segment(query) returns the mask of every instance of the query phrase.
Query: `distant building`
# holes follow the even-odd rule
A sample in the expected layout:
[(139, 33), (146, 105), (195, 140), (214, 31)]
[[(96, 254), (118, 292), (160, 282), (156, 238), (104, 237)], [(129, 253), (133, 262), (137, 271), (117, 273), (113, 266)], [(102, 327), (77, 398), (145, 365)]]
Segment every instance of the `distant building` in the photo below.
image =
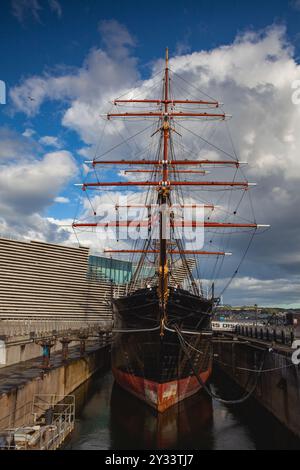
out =
[(88, 276), (92, 279), (104, 279), (112, 282), (116, 284), (126, 284), (130, 282), (132, 277), (133, 272), (133, 266), (131, 262), (109, 258), (104, 257), (100, 256), (90, 255), (88, 265)]
[(62, 320), (95, 321), (106, 319), (111, 319), (112, 313), (110, 303), (111, 297), (121, 295), (124, 290), (124, 284), (130, 281), (132, 274), (132, 263), (123, 261), (89, 255), (89, 248), (79, 248), (33, 241), (29, 242), (0, 238), (0, 320)]

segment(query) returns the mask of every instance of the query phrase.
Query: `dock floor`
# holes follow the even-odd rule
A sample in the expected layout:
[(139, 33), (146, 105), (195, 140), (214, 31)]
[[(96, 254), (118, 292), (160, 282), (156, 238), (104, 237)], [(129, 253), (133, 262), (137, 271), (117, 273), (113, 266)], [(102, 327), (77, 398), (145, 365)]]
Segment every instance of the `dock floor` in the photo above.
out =
[[(0, 369), (0, 395), (8, 393), (12, 390), (23, 385), (36, 378), (43, 376), (44, 372), (42, 365), (42, 358), (40, 357)], [(51, 355), (51, 369), (55, 369), (60, 367), (82, 357), (80, 354), (79, 346), (74, 346), (69, 349), (69, 357), (67, 361), (63, 360), (61, 352), (56, 352)], [(86, 345), (86, 354), (92, 353), (102, 347), (98, 344)], [(48, 369), (45, 370), (47, 373)]]

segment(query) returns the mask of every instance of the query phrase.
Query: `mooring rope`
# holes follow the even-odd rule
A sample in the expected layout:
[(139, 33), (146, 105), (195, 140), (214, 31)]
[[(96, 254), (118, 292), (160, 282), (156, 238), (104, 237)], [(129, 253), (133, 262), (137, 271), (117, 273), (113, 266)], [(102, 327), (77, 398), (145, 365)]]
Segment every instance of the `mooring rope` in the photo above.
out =
[[(255, 379), (253, 384), (250, 390), (244, 395), (241, 398), (233, 400), (226, 400), (220, 397), (213, 392), (210, 388), (202, 379), (195, 369), (188, 350), (187, 347), (190, 347), (195, 350), (202, 353), (201, 351), (195, 348), (186, 341), (182, 334), (191, 334), (200, 336), (211, 335), (211, 332), (198, 332), (188, 331), (182, 330), (182, 332), (176, 324), (173, 329), (168, 327), (164, 325), (164, 330), (177, 334), (181, 347), (184, 353), (187, 358), (192, 371), (197, 380), (202, 388), (209, 394), (211, 398), (223, 404), (232, 405), (236, 404), (240, 404), (244, 402), (250, 398), (255, 391), (258, 384), (258, 381), (261, 374), (268, 371), (263, 369), (267, 353), (269, 352), (269, 349), (265, 349), (263, 352), (261, 362), (259, 367), (257, 370), (243, 369), (243, 370), (256, 373)], [(135, 329), (113, 329), (112, 332), (115, 333), (133, 333), (148, 332), (157, 331), (161, 328), (160, 324), (159, 326), (153, 328)], [(247, 383), (249, 383), (249, 376)]]
[[(254, 373), (268, 373), (286, 369), (292, 367), (296, 367), (296, 365), (291, 362), (291, 363), (280, 367), (276, 367), (267, 369), (262, 369), (260, 372), (258, 369), (254, 369), (244, 368), (239, 366), (235, 366), (236, 371), (237, 370)], [(225, 363), (224, 362), (220, 360), (215, 358), (214, 360), (220, 364), (227, 367), (233, 367), (229, 364)]]
[(258, 380), (263, 369), (264, 364), (266, 356), (268, 352), (268, 348), (263, 352), (262, 357), (261, 363), (256, 376), (255, 377), (254, 383), (249, 392), (240, 398), (235, 400), (227, 400), (223, 399), (214, 393), (206, 383), (202, 380), (201, 376), (197, 373), (195, 369), (188, 351), (186, 346), (184, 338), (182, 337), (182, 333), (177, 325), (175, 325), (175, 333), (176, 331), (181, 346), (184, 353), (188, 360), (190, 366), (197, 380), (201, 386), (211, 397), (213, 399), (223, 404), (232, 405), (236, 404), (240, 404), (244, 402), (250, 398), (254, 392), (258, 384)]
[[(205, 336), (212, 336), (212, 332), (207, 331), (207, 332), (204, 331), (198, 332), (186, 330), (182, 330), (181, 333), (186, 334), (192, 335)], [(176, 330), (166, 326), (167, 325), (164, 325), (164, 329), (167, 331), (175, 333), (177, 333), (177, 331)]]
[(156, 331), (160, 330), (160, 325), (158, 326), (153, 328), (135, 329), (114, 329), (113, 328), (112, 333), (131, 333), (148, 332)]
[[(295, 364), (291, 363), (283, 366), (266, 369), (262, 369), (260, 372), (258, 369), (252, 369), (239, 366), (235, 366), (236, 371), (237, 370), (254, 373), (266, 373), (273, 372), (289, 368), (295, 366), (296, 368)], [(191, 345), (188, 341), (183, 338), (183, 339), (185, 343), (189, 348), (194, 350), (198, 353), (203, 355), (205, 353)], [(224, 362), (214, 357), (214, 361), (226, 367), (232, 367), (232, 365)], [(246, 342), (242, 342), (242, 343), (235, 341), (231, 342), (234, 344), (249, 344)], [(268, 348), (269, 352), (275, 352), (271, 349), (273, 348)], [(229, 344), (228, 340), (226, 342)]]

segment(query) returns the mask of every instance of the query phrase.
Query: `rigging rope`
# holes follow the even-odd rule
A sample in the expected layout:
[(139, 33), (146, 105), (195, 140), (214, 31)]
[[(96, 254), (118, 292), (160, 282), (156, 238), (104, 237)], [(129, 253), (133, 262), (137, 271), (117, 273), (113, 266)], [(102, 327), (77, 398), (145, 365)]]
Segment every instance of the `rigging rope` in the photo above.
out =
[(131, 333), (148, 332), (157, 331), (161, 329), (160, 325), (154, 328), (140, 329), (117, 329), (117, 328), (112, 330), (113, 333)]
[(177, 125), (181, 126), (180, 127), (194, 135), (194, 136), (199, 138), (209, 145), (210, 146), (211, 146), (217, 150), (231, 158), (232, 160), (236, 160), (234, 156), (212, 143), (207, 140), (203, 137), (191, 130), (187, 128), (178, 122), (177, 121)]
[(193, 363), (190, 356), (179, 328), (176, 324), (175, 328), (180, 344), (192, 370), (194, 375), (201, 386), (211, 397), (213, 399), (223, 404), (234, 405), (243, 403), (250, 398), (255, 391), (257, 387), (259, 378), (262, 372), (268, 350), (263, 351), (260, 365), (256, 374), (254, 382), (249, 391), (244, 394), (241, 398), (233, 400), (227, 400), (220, 397), (210, 389), (210, 388), (202, 379), (200, 374), (198, 374), (194, 367)]
[[(123, 130), (129, 135), (127, 127), (122, 128), (122, 133), (117, 126), (116, 131), (122, 139), (122, 141), (97, 157), (96, 156), (105, 133), (108, 121), (105, 122), (95, 153), (94, 159), (100, 159), (125, 143), (131, 151), (129, 143), (131, 139), (137, 150), (135, 158), (147, 153), (152, 156), (152, 150), (154, 150), (154, 142), (145, 149), (140, 151), (139, 147), (140, 139), (136, 140), (137, 136), (152, 128), (158, 130), (161, 125), (161, 118), (157, 121), (125, 139), (122, 134)], [(210, 141), (211, 138), (216, 130), (216, 126), (213, 126), (206, 122), (203, 125), (202, 136), (174, 120), (173, 123), (174, 129), (177, 125), (201, 140), (198, 145), (201, 146), (200, 153), (208, 145), (228, 156), (234, 161), (238, 162), (238, 156), (232, 138), (227, 121), (225, 123), (232, 149), (232, 153), (227, 152)], [(212, 279), (213, 283), (218, 278), (224, 263), (224, 257), (217, 256), (211, 270), (209, 257), (205, 258), (203, 263), (198, 262), (199, 258), (193, 254), (192, 256), (196, 263), (196, 269), (192, 269), (200, 282), (201, 279)], [(187, 149), (182, 143), (182, 137), (180, 134), (174, 135), (171, 132), (170, 139), (170, 154), (173, 160), (176, 160), (174, 147), (178, 146), (180, 152), (183, 156), (191, 154), (199, 154), (199, 147), (197, 150), (197, 145), (193, 145), (194, 150)], [(178, 89), (181, 94), (184, 87), (181, 83), (174, 82), (173, 77), (177, 77), (195, 90), (214, 100), (211, 96), (205, 93), (176, 73), (172, 71), (169, 76), (169, 85), (170, 97), (174, 98), (174, 89)], [(207, 230), (212, 234), (210, 244), (215, 240), (215, 234), (221, 235), (221, 243), (224, 247), (223, 251), (228, 252), (227, 247), (229, 244), (229, 235), (236, 232)], [(237, 268), (230, 279), (222, 290), (221, 295), (225, 292), (237, 274), (249, 250), (256, 232), (256, 230), (252, 235), (251, 239), (247, 247)], [(178, 187), (173, 192), (175, 200), (184, 202), (184, 192), (186, 190), (192, 200), (195, 200), (193, 194), (197, 189), (185, 189)], [(149, 91), (159, 87), (162, 80), (155, 79), (162, 71), (158, 71), (146, 84), (146, 96), (149, 96)], [(146, 261), (152, 263), (147, 255), (139, 256), (136, 274), (140, 274)], [(216, 200), (227, 199), (224, 191), (230, 191), (230, 196), (226, 202), (230, 205), (235, 188), (218, 190), (222, 196)], [(156, 192), (151, 186), (146, 191), (140, 194), (146, 197), (148, 203)], [(234, 200), (235, 206), (234, 215), (236, 215), (247, 191), (243, 191), (240, 201)], [(124, 93), (119, 98), (129, 93), (135, 97), (144, 92), (142, 88), (137, 95), (135, 88)], [(148, 240), (142, 240), (143, 249), (150, 246), (153, 241), (150, 234)], [(156, 159), (160, 159), (161, 153), (161, 139), (159, 139), (156, 155)], [(222, 211), (227, 215), (226, 219), (227, 221), (232, 213), (229, 207)], [(184, 246), (181, 240), (176, 240), (176, 230), (173, 229), (173, 236), (182, 249)], [(86, 191), (86, 195), (90, 205), (94, 213), (96, 212), (93, 207), (92, 201)], [(248, 192), (253, 216), (255, 218), (251, 194)], [(117, 103), (118, 106), (133, 106), (133, 103)], [(186, 107), (185, 103), (178, 104), (179, 110), (184, 110)], [(135, 249), (142, 244), (136, 238), (134, 245)], [(132, 287), (136, 285), (137, 277), (134, 274)], [(108, 189), (102, 189), (109, 197), (109, 192), (115, 191)], [(245, 178), (245, 176), (240, 168), (235, 170), (234, 181), (239, 169)], [(164, 99), (163, 86), (161, 87), (161, 98)], [(151, 173), (151, 180), (155, 180), (155, 172)], [(178, 175), (174, 173), (174, 180), (179, 180)], [(132, 263), (136, 259), (135, 254), (132, 254)], [(98, 174), (94, 166), (94, 171), (99, 182)], [(206, 219), (210, 220), (212, 216), (212, 211)], [(187, 90), (188, 95), (193, 96), (190, 90)], [(249, 220), (239, 215), (238, 217), (244, 220)], [(207, 277), (210, 270), (212, 275)], [(195, 105), (191, 109), (198, 109)], [(170, 104), (171, 108), (174, 109), (174, 105)], [(142, 107), (142, 102), (137, 106)], [(155, 254), (154, 261), (158, 258)], [(170, 259), (173, 261), (173, 254)], [(202, 109), (202, 104), (198, 106)], [(193, 287), (193, 277), (191, 287)], [(190, 271), (189, 266), (187, 266), (189, 272)], [(202, 285), (200, 285), (201, 290), (202, 292)], [(77, 235), (75, 235), (79, 243)], [(176, 136), (179, 135), (180, 139)]]

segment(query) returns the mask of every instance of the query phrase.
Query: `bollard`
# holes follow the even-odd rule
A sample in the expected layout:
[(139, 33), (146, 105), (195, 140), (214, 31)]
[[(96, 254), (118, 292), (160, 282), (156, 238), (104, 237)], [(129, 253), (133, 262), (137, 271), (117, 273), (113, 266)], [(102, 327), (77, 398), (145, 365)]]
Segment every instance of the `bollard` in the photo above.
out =
[(85, 339), (80, 339), (80, 354), (81, 356), (85, 355), (86, 349), (86, 344)]
[(85, 355), (86, 351), (86, 340), (88, 339), (89, 335), (87, 332), (83, 331), (79, 331), (78, 338), (80, 342), (80, 355), (83, 356)]
[(263, 340), (264, 338), (264, 331), (261, 327), (260, 329), (260, 339)]
[(268, 330), (265, 326), (263, 329), (264, 333), (264, 338), (267, 342), (268, 340)]
[(294, 341), (295, 337), (293, 330), (290, 332), (290, 344), (292, 345)]
[(99, 342), (100, 346), (104, 347), (105, 345), (105, 333), (103, 331), (99, 331), (98, 334), (99, 338)]
[(68, 360), (69, 352), (69, 345), (72, 340), (72, 339), (65, 337), (61, 339), (60, 342), (62, 345), (62, 356), (63, 362), (67, 361)]

